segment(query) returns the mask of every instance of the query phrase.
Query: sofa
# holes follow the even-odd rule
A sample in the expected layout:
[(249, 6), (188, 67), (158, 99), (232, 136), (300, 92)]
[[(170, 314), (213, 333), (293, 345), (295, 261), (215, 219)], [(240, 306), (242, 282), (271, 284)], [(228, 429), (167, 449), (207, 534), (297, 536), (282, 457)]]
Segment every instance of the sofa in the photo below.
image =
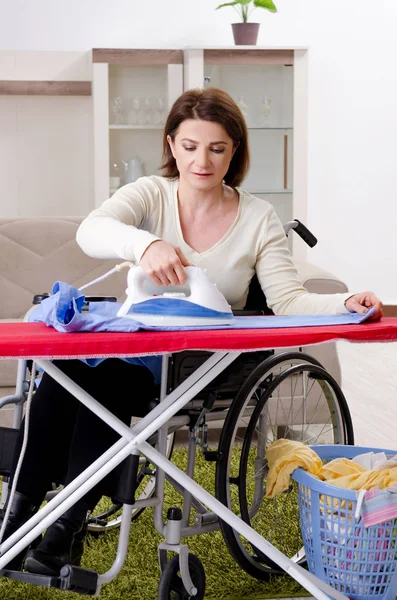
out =
[[(50, 291), (53, 283), (58, 280), (65, 281), (77, 287), (94, 279), (105, 273), (120, 261), (96, 260), (85, 255), (75, 241), (76, 232), (82, 217), (45, 217), (39, 218), (0, 219), (0, 288), (1, 292), (0, 313), (0, 320), (6, 321), (21, 320), (32, 304), (33, 295)], [(295, 261), (302, 282), (309, 291), (320, 293), (348, 292), (346, 285), (333, 275), (307, 262)], [(122, 271), (89, 288), (89, 295), (112, 295), (122, 302), (125, 292), (126, 272)], [(317, 358), (336, 379), (340, 382), (340, 372), (335, 343), (306, 348), (307, 352)], [(16, 361), (0, 360), (0, 398), (14, 392), (16, 374)], [(0, 412), (0, 425), (9, 426), (12, 422), (12, 407), (4, 407)]]

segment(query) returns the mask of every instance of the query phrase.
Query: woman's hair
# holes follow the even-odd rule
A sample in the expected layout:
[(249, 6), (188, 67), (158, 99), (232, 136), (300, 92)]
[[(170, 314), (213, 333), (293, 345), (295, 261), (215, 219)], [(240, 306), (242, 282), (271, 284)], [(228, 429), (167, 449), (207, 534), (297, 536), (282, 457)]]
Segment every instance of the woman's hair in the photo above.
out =
[(186, 91), (176, 100), (170, 111), (165, 125), (163, 137), (163, 155), (161, 168), (165, 177), (172, 178), (178, 177), (179, 173), (167, 139), (167, 135), (174, 141), (179, 127), (182, 122), (189, 119), (198, 119), (215, 122), (223, 126), (228, 135), (232, 139), (235, 150), (227, 173), (224, 178), (225, 183), (232, 187), (240, 186), (245, 177), (249, 168), (248, 132), (244, 118), (239, 108), (235, 102), (225, 91), (215, 88), (209, 88), (204, 90), (196, 89)]

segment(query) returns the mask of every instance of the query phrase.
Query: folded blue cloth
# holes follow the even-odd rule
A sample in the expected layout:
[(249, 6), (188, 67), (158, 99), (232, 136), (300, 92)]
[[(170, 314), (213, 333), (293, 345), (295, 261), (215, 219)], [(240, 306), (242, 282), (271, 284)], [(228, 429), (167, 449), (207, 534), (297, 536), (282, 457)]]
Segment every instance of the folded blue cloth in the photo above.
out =
[(98, 302), (90, 304), (89, 311), (82, 312), (85, 301), (85, 297), (78, 289), (63, 282), (56, 282), (53, 287), (51, 296), (42, 301), (38, 308), (30, 314), (29, 321), (43, 322), (48, 326), (53, 327), (61, 332), (73, 332), (86, 331), (97, 332), (101, 331), (116, 332), (132, 332), (140, 330), (161, 330), (165, 331), (184, 330), (280, 328), (310, 326), (356, 324), (363, 322), (373, 314), (374, 310), (369, 310), (365, 316), (357, 313), (348, 313), (332, 315), (297, 315), (262, 317), (264, 316), (236, 317), (233, 323), (228, 325), (182, 326), (147, 326), (137, 320), (116, 316), (121, 304), (114, 302)]
[[(122, 304), (113, 302), (103, 302), (91, 303), (87, 312), (82, 312), (86, 297), (78, 289), (63, 282), (56, 282), (53, 287), (51, 296), (42, 301), (38, 308), (29, 315), (29, 321), (36, 322), (44, 322), (47, 326), (52, 327), (61, 332), (103, 331), (114, 332), (134, 332), (140, 330), (160, 330), (164, 331), (181, 330), (195, 330), (279, 328), (329, 325), (358, 324), (369, 318), (373, 314), (374, 309), (369, 310), (365, 316), (357, 313), (349, 313), (333, 315), (302, 315), (259, 317), (236, 317), (233, 323), (229, 325), (197, 326), (166, 326), (150, 327), (130, 318), (118, 317), (117, 313)], [(161, 366), (161, 357), (155, 356), (124, 359), (131, 363), (145, 365), (151, 370), (155, 377), (156, 382), (160, 382)], [(87, 364), (94, 366), (104, 359), (86, 359)]]
[[(110, 302), (91, 303), (89, 312), (82, 312), (85, 302), (85, 296), (78, 289), (63, 282), (56, 282), (52, 289), (52, 295), (44, 300), (28, 317), (29, 322), (44, 322), (47, 326), (55, 328), (58, 332), (77, 332), (88, 331), (97, 332), (102, 331), (117, 332), (121, 331), (132, 332), (142, 328), (142, 324), (123, 318), (117, 317), (117, 312), (122, 304)], [(129, 363), (147, 367), (152, 373), (157, 385), (161, 380), (161, 355), (121, 359)], [(88, 365), (94, 367), (105, 359), (101, 358), (81, 359)]]

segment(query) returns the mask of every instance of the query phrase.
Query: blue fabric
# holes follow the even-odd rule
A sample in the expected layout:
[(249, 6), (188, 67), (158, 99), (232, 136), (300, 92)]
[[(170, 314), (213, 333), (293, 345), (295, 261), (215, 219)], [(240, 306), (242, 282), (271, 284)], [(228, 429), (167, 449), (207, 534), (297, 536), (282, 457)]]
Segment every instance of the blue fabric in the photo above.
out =
[(139, 320), (139, 314), (146, 314), (174, 316), (180, 316), (219, 318), (228, 318), (233, 319), (233, 315), (232, 312), (222, 312), (210, 309), (194, 303), (185, 301), (178, 298), (163, 298), (159, 298), (151, 299), (131, 306), (128, 312), (131, 316), (136, 316), (137, 320)]
[[(122, 331), (133, 332), (143, 327), (141, 324), (130, 319), (117, 317), (117, 312), (122, 304), (110, 302), (91, 303), (89, 312), (81, 312), (85, 302), (85, 296), (78, 289), (63, 282), (56, 282), (52, 289), (52, 295), (44, 300), (29, 316), (29, 322), (44, 322), (47, 326), (52, 327), (61, 332), (69, 332), (90, 331), (95, 332), (104, 331), (117, 332)], [(157, 385), (161, 380), (161, 355), (121, 359), (129, 363), (147, 367), (152, 373)], [(106, 359), (96, 358), (82, 359), (87, 365), (94, 367)]]
[[(78, 289), (63, 282), (56, 282), (53, 287), (51, 296), (42, 301), (38, 308), (29, 315), (29, 321), (36, 322), (44, 322), (47, 326), (52, 327), (61, 332), (80, 332), (85, 331), (98, 332), (102, 331), (115, 332), (134, 332), (140, 330), (160, 330), (164, 331), (187, 330), (243, 329), (276, 328), (330, 325), (358, 324), (369, 318), (373, 314), (374, 309), (369, 310), (365, 316), (355, 313), (350, 313), (334, 315), (302, 315), (259, 317), (236, 317), (233, 323), (226, 325), (202, 326), (166, 326), (150, 327), (130, 318), (118, 317), (117, 313), (122, 304), (113, 302), (105, 302), (91, 303), (88, 312), (81, 312), (85, 302), (85, 296)], [(145, 357), (122, 359), (133, 364), (143, 365), (150, 369), (154, 376), (156, 383), (160, 382), (161, 370), (161, 356), (147, 356)], [(91, 366), (95, 366), (104, 359), (86, 359), (85, 362)]]

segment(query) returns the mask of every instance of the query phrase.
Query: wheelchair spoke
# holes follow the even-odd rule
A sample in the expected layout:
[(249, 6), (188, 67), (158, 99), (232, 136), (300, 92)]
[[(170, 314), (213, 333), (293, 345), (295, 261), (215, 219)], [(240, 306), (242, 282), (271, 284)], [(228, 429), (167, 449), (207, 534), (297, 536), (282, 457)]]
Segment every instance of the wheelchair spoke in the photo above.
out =
[[(286, 491), (274, 498), (266, 498), (266, 483), (268, 468), (266, 457), (266, 447), (282, 437), (307, 443), (351, 443), (351, 432), (350, 417), (344, 397), (336, 382), (310, 357), (294, 353), (289, 360), (281, 355), (264, 365), (262, 371), (258, 368), (236, 398), (227, 416), (218, 451), (226, 457), (217, 466), (217, 492), (219, 499), (292, 560), (301, 563), (305, 560), (299, 522), (297, 486), (293, 482)], [(239, 564), (250, 574), (261, 579), (266, 579), (271, 571), (280, 569), (272, 561), (222, 522), (221, 529), (231, 552)], [(247, 407), (254, 404), (254, 408), (250, 415), (246, 415)], [(221, 472), (226, 479), (220, 480)]]

